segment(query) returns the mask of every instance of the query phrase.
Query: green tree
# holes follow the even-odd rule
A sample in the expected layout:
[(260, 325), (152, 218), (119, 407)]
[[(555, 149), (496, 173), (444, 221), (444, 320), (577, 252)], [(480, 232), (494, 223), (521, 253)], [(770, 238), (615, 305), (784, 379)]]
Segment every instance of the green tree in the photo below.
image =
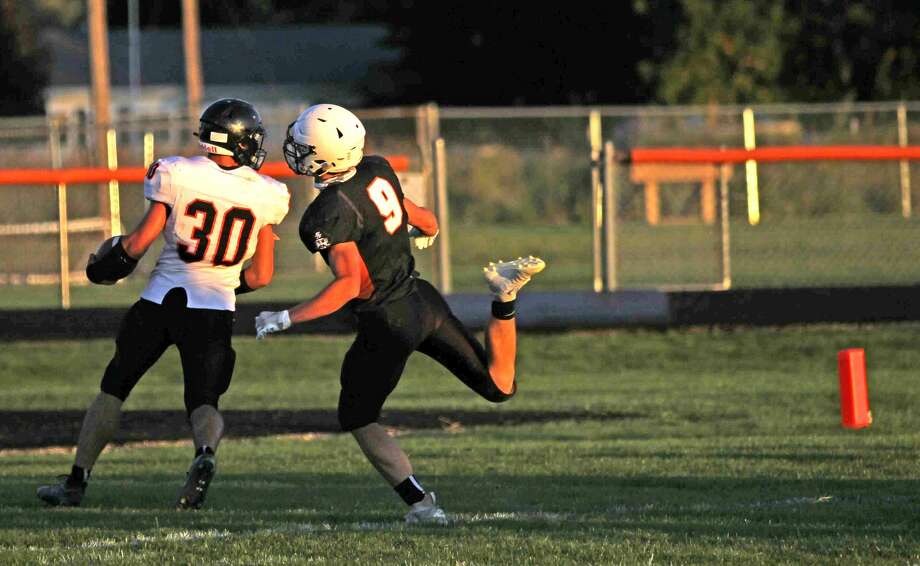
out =
[(780, 78), (793, 99), (812, 101), (858, 100), (887, 100), (920, 97), (920, 14), (916, 1), (880, 0), (854, 0), (844, 3), (832, 0), (787, 0), (786, 13), (798, 22), (798, 32), (787, 49), (783, 72)]
[[(720, 2), (709, 0), (682, 0), (683, 19), (678, 28), (675, 51), (660, 68), (658, 75), (658, 98), (663, 102), (673, 104), (747, 103), (776, 101), (782, 98), (782, 86), (776, 81), (782, 70), (784, 45), (797, 26), (787, 19), (782, 0), (766, 0), (755, 2), (748, 0), (727, 0)], [(645, 75), (655, 75), (654, 69), (645, 68)]]
[(388, 46), (399, 49), (402, 55), (396, 63), (381, 67), (364, 81), (367, 95), (374, 104), (401, 104), (434, 101), (446, 105), (504, 105), (640, 103), (649, 100), (648, 83), (639, 76), (638, 61), (644, 57), (654, 62), (670, 42), (674, 10), (675, 0), (585, 3), (575, 6), (556, 3), (506, 3), (446, 0), (438, 2), (394, 2), (384, 16), (389, 27)]
[(0, 80), (3, 87), (0, 91), (0, 115), (22, 115), (43, 113), (43, 90), (48, 77), (47, 55), (41, 46), (35, 24), (34, 14), (24, 3), (13, 0), (0, 0)]

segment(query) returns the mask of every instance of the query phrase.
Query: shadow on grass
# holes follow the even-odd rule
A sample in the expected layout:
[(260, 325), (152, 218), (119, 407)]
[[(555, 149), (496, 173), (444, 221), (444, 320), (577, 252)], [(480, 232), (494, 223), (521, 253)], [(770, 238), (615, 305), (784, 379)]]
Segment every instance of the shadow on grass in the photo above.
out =
[[(492, 425), (513, 425), (568, 420), (599, 421), (614, 421), (644, 417), (640, 413), (591, 411), (462, 410), (433, 408), (422, 410), (385, 410), (380, 418), (381, 425), (409, 429), (448, 429), (459, 426)], [(67, 445), (72, 445), (76, 442), (84, 416), (84, 411), (67, 410), (63, 411), (0, 411), (0, 448), (28, 448)], [(226, 423), (226, 438), (237, 438), (317, 432), (341, 432), (335, 410), (231, 410), (222, 412)], [(178, 440), (190, 438), (190, 430), (184, 411), (126, 411), (122, 416), (121, 428), (114, 443), (147, 440)]]

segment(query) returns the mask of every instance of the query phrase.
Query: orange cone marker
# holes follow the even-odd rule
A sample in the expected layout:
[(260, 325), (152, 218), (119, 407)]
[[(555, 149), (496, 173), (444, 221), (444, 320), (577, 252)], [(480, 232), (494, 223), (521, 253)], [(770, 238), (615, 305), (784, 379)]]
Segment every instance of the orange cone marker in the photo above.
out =
[(838, 351), (838, 365), (841, 409), (842, 424), (844, 428), (857, 429), (868, 427), (872, 422), (871, 412), (869, 408), (866, 373), (865, 351), (861, 348), (853, 348)]

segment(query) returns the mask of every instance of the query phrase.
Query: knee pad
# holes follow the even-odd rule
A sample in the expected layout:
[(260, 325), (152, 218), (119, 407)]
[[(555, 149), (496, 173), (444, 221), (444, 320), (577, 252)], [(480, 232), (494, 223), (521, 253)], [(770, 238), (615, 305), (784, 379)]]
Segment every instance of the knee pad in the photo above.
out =
[(138, 380), (127, 375), (122, 365), (120, 350), (117, 347), (115, 354), (105, 370), (101, 383), (100, 388), (102, 392), (117, 398), (122, 401), (125, 401)]
[(338, 419), (341, 429), (345, 432), (349, 432), (375, 422), (379, 419), (381, 407), (376, 408), (367, 405), (348, 401), (340, 397), (337, 414)]
[(217, 410), (220, 396), (228, 390), (235, 364), (236, 355), (232, 348), (228, 348), (213, 352), (208, 355), (202, 369), (202, 376), (186, 376), (185, 404), (189, 417), (193, 411), (203, 405), (211, 405)]

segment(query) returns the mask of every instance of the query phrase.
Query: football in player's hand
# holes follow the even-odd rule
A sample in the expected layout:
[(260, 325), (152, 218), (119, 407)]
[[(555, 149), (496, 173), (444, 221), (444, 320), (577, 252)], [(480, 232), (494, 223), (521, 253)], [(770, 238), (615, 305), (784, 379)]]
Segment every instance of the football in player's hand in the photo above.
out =
[[(87, 267), (97, 262), (101, 258), (108, 254), (121, 238), (123, 236), (119, 235), (107, 239), (101, 243), (95, 252), (90, 254), (87, 263)], [(97, 283), (103, 285), (114, 285), (118, 280), (106, 280)]]

